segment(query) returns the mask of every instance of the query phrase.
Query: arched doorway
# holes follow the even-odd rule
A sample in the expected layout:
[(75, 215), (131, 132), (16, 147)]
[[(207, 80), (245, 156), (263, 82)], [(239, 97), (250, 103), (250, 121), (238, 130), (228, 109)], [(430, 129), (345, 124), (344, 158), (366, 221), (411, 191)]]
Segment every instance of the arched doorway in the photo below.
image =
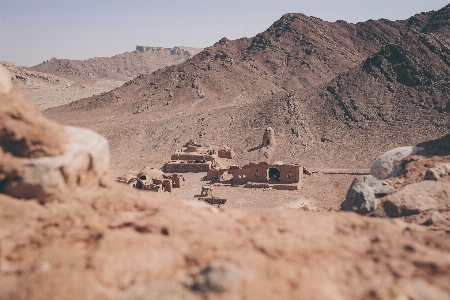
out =
[(138, 179), (134, 185), (135, 188), (139, 189), (143, 189), (143, 186), (141, 181), (139, 180)]
[(272, 181), (280, 182), (280, 170), (276, 168), (269, 168), (267, 172), (267, 180)]

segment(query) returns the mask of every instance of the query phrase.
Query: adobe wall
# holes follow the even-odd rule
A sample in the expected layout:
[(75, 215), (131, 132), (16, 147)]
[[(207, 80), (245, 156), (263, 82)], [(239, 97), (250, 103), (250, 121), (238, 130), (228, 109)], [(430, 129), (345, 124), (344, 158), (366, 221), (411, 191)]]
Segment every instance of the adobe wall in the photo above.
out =
[(218, 152), (218, 157), (221, 158), (231, 159), (233, 158), (235, 154), (233, 150), (231, 149), (219, 149)]
[[(228, 171), (233, 175), (233, 182), (237, 183), (256, 182), (271, 182), (288, 183), (296, 183), (300, 182), (302, 173), (300, 165), (271, 165), (263, 163), (258, 164), (250, 164), (245, 166), (241, 169), (233, 169)], [(269, 171), (270, 169), (279, 171), (279, 181), (274, 178), (269, 178)]]
[[(236, 183), (258, 182), (262, 183), (271, 182), (269, 183), (290, 184), (299, 183), (304, 169), (299, 165), (270, 165), (266, 163), (259, 163), (257, 164), (252, 164), (246, 165), (241, 168), (232, 165), (229, 169), (211, 170), (207, 171), (207, 179), (210, 180), (216, 179), (217, 181), (221, 181), (220, 178), (224, 173), (229, 172), (233, 177), (233, 182)], [(279, 178), (269, 178), (270, 169), (279, 171)]]
[(171, 160), (191, 161), (214, 161), (214, 157), (211, 156), (206, 154), (202, 154), (188, 153), (190, 154), (184, 153), (175, 153), (171, 155)]
[(211, 162), (200, 163), (192, 162), (170, 162), (165, 165), (165, 172), (172, 173), (183, 173), (194, 172), (192, 173), (206, 172), (211, 169)]
[(230, 169), (223, 169), (215, 170), (217, 169), (212, 169), (207, 171), (207, 180), (212, 180), (214, 179), (218, 181), (223, 181), (219, 179), (222, 177), (221, 176), (225, 173), (229, 172), (231, 175)]

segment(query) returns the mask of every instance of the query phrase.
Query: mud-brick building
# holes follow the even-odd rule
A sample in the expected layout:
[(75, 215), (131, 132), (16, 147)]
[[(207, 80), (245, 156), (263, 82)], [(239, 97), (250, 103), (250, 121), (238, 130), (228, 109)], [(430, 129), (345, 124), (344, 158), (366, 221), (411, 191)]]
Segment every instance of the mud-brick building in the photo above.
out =
[(173, 173), (202, 172), (206, 172), (211, 169), (216, 168), (217, 165), (216, 158), (223, 158), (232, 159), (234, 156), (234, 151), (230, 148), (225, 146), (221, 148), (208, 146), (203, 146), (190, 141), (185, 146), (185, 148), (172, 154), (171, 161), (167, 162), (164, 167), (166, 172)]
[(289, 164), (279, 163), (269, 164), (265, 162), (258, 163), (251, 163), (242, 167), (232, 166), (226, 169), (212, 170), (207, 171), (207, 179), (222, 182), (230, 181), (234, 184), (245, 184), (249, 187), (272, 187), (282, 189), (297, 189), (298, 184), (301, 182), (303, 171), (303, 167), (297, 164)]
[(185, 180), (182, 175), (178, 174), (172, 174), (164, 173), (160, 170), (155, 168), (145, 167), (140, 172), (133, 171), (129, 171), (126, 175), (116, 178), (117, 181), (121, 182), (138, 189), (159, 192), (172, 192), (172, 188), (182, 188)]

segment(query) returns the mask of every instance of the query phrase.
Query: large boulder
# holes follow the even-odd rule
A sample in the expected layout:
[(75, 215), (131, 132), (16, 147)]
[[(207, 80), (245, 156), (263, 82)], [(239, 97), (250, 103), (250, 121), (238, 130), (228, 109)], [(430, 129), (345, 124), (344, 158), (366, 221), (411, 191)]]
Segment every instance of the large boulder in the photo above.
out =
[(406, 146), (392, 149), (379, 156), (371, 167), (370, 174), (379, 180), (383, 180), (388, 178), (397, 177), (402, 173), (402, 168), (401, 163), (402, 159), (406, 157), (417, 153), (424, 150), (424, 147)]
[(98, 185), (102, 177), (106, 175), (108, 171), (109, 161), (109, 150), (108, 141), (103, 137), (91, 130), (67, 126), (62, 129), (65, 131), (70, 141), (66, 144), (66, 151), (63, 155), (57, 156), (49, 156), (37, 158), (25, 158), (21, 160), (22, 166), (22, 170), (20, 176), (10, 177), (4, 180), (2, 193), (3, 192), (17, 198), (33, 198), (37, 199), (42, 203), (50, 200), (57, 196), (62, 194), (69, 188), (73, 188), (79, 186)]
[(7, 71), (0, 66), (0, 192), (5, 193), (17, 198), (36, 198), (42, 203), (54, 198), (71, 188), (90, 184), (98, 185), (102, 177), (108, 172), (109, 156), (109, 149), (107, 140), (103, 137), (90, 130), (64, 126), (48, 119), (17, 90), (11, 86), (11, 80)]
[(6, 68), (1, 65), (0, 66), (0, 94), (7, 94), (13, 87), (12, 80), (11, 82), (11, 77), (9, 72)]
[(431, 180), (440, 181), (442, 178), (450, 175), (450, 163), (436, 163), (428, 170), (427, 171), (424, 178), (426, 180)]
[(27, 158), (33, 158), (62, 155), (65, 151), (64, 146), (67, 141), (66, 133), (61, 125), (44, 117), (40, 111), (24, 97), (24, 95), (17, 90), (11, 87), (11, 80), (6, 69), (0, 66), (0, 148), (4, 153), (8, 153), (16, 157)]
[(356, 211), (360, 213), (367, 213), (373, 211), (377, 208), (377, 204), (375, 199), (377, 195), (383, 195), (393, 190), (394, 189), (390, 186), (381, 182), (374, 177), (370, 175), (365, 175), (363, 176), (359, 176), (355, 178), (347, 193), (345, 201), (341, 205), (341, 209), (347, 211)]
[(407, 216), (420, 213), (424, 211), (445, 207), (449, 202), (450, 188), (450, 184), (441, 182), (431, 181), (424, 181), (407, 185), (402, 190), (384, 197), (381, 206), (388, 217), (396, 217)]

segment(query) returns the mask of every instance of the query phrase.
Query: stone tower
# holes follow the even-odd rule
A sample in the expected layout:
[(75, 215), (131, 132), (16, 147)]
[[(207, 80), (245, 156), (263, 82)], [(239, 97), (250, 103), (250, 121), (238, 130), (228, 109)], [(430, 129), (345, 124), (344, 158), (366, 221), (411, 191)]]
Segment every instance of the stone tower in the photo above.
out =
[(270, 127), (268, 127), (265, 131), (263, 137), (263, 141), (262, 143), (263, 147), (275, 146), (276, 144), (274, 132), (272, 128)]

